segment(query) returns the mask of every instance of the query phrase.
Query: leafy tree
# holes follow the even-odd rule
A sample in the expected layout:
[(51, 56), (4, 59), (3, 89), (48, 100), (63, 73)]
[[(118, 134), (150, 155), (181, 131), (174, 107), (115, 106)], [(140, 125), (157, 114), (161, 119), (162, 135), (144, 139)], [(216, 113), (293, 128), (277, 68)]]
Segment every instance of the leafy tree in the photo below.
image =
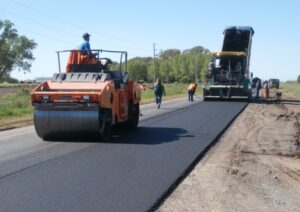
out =
[(300, 83), (300, 75), (298, 75), (297, 82), (298, 83)]
[(8, 20), (0, 21), (0, 80), (5, 77), (8, 77), (13, 69), (17, 68), (19, 71), (22, 70), (25, 72), (30, 72), (31, 63), (35, 58), (33, 57), (32, 50), (38, 45), (34, 41), (27, 38), (28, 37), (18, 35), (17, 30), (13, 28), (14, 24)]
[(137, 59), (133, 60), (130, 60), (128, 63), (128, 70), (130, 78), (136, 80), (140, 80), (147, 81), (147, 76), (148, 78), (147, 71), (147, 67), (141, 60)]
[(196, 46), (190, 49), (187, 49), (183, 51), (183, 54), (190, 54), (194, 55), (207, 54), (211, 52), (209, 50), (204, 48), (205, 47), (200, 46)]
[(164, 82), (171, 83), (169, 82), (174, 82), (176, 78), (175, 79), (174, 72), (175, 74), (174, 68), (172, 62), (173, 61), (167, 60), (162, 60), (161, 62), (160, 60), (159, 72), (159, 76), (164, 79)]
[(2, 84), (2, 82), (13, 83), (18, 83), (19, 82), (18, 79), (13, 78), (8, 76), (4, 76), (0, 81)]
[(160, 53), (160, 57), (155, 59), (155, 75), (153, 70), (153, 58), (149, 57), (137, 57), (133, 58), (128, 61), (128, 71), (130, 75), (130, 78), (137, 80), (143, 80), (146, 82), (151, 82), (154, 80), (154, 76), (162, 78), (164, 82), (170, 83), (177, 82), (186, 83), (195, 81), (195, 74), (201, 82), (205, 81), (207, 70), (207, 65), (210, 60), (212, 56), (209, 50), (204, 48), (205, 47), (197, 46), (182, 52), (177, 49), (168, 49)]
[(205, 48), (201, 46), (198, 46), (194, 47), (190, 49), (185, 50), (184, 49), (183, 54), (191, 54), (195, 55), (196, 54), (203, 54)]
[[(211, 57), (210, 51), (201, 46), (197, 46), (190, 49), (185, 50), (182, 52), (177, 49), (169, 49), (161, 52), (158, 60), (156, 60), (156, 74), (160, 77), (166, 82), (182, 82), (186, 83), (195, 81), (195, 74), (199, 80), (203, 82), (205, 80), (207, 69), (207, 64)], [(152, 76), (152, 71), (148, 76)], [(151, 71), (153, 69), (147, 69)]]
[(169, 59), (170, 59), (178, 55), (180, 55), (181, 51), (178, 49), (168, 49), (159, 53), (161, 54), (159, 55), (161, 59), (166, 59), (164, 60)]

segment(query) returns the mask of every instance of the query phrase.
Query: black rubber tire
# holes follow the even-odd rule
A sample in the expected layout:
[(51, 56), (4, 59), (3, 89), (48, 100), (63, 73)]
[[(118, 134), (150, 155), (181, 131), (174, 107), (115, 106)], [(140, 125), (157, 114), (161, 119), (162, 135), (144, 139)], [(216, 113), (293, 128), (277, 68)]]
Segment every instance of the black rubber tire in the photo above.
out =
[(100, 123), (99, 131), (100, 139), (104, 141), (108, 141), (110, 139), (112, 131), (112, 115), (111, 110), (105, 109), (101, 110), (100, 109), (99, 125)]
[(132, 103), (132, 101), (129, 105), (128, 116), (128, 121), (126, 123), (127, 128), (129, 129), (133, 129), (137, 128), (139, 120), (140, 112), (139, 103), (135, 104)]

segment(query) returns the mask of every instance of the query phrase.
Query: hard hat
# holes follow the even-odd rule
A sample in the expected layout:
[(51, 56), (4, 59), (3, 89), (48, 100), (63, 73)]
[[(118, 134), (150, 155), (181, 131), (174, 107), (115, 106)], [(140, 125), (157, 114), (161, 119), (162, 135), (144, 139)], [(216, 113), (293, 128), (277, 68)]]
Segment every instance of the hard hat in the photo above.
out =
[(83, 36), (83, 38), (91, 36), (90, 34), (86, 33), (84, 33)]

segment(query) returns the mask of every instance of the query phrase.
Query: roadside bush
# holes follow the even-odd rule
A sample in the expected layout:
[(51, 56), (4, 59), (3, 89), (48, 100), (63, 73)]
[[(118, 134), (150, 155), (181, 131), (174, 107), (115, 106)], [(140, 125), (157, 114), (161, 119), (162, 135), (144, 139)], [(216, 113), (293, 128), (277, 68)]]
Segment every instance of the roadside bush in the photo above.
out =
[(0, 118), (15, 116), (21, 116), (32, 113), (32, 109), (30, 95), (28, 91), (29, 90), (25, 90), (14, 94), (9, 94), (4, 96), (0, 98)]

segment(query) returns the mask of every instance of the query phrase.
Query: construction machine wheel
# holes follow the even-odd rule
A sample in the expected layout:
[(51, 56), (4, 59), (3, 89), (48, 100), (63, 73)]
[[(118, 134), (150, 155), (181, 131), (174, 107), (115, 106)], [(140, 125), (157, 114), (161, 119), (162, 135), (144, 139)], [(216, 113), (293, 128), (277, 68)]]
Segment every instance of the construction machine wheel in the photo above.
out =
[(111, 110), (105, 109), (104, 109), (100, 111), (101, 117), (99, 117), (99, 122), (100, 126), (99, 129), (99, 133), (101, 140), (106, 141), (108, 141), (110, 139), (112, 130), (112, 114)]
[(134, 129), (137, 128), (139, 120), (140, 113), (139, 108), (139, 103), (135, 104), (132, 102), (130, 102), (129, 106), (128, 117), (128, 121), (126, 123), (126, 127), (130, 129)]

